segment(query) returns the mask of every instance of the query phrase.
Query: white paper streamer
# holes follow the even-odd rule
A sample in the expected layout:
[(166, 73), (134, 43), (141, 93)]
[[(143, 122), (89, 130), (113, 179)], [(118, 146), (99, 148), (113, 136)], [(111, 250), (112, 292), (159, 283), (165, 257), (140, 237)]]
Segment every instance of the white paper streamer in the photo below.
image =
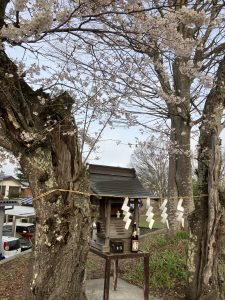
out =
[(127, 206), (129, 209), (128, 205), (129, 199), (127, 196), (124, 200), (121, 210), (122, 208), (123, 211), (126, 210)]
[(149, 209), (150, 205), (151, 205), (149, 196), (146, 200), (146, 209)]
[(151, 219), (149, 223), (149, 227), (151, 230), (155, 221), (154, 219)]
[(146, 220), (149, 224), (149, 228), (152, 229), (152, 227), (155, 221), (153, 218), (154, 217), (153, 208), (151, 205), (150, 198), (147, 198), (146, 204), (146, 208), (148, 209), (146, 213), (147, 218)]
[(128, 205), (129, 199), (127, 196), (124, 200), (123, 204), (121, 208), (123, 211), (124, 216), (123, 220), (126, 224), (125, 225), (125, 229), (128, 230), (131, 223), (131, 218), (130, 220), (131, 213), (129, 212), (130, 208)]
[(168, 221), (167, 217), (168, 219), (167, 208), (166, 206), (168, 201), (169, 200), (165, 199), (164, 200), (160, 208), (161, 211), (162, 209), (161, 218), (162, 216), (161, 222), (164, 224), (166, 224), (168, 229), (169, 229), (169, 225)]
[(130, 211), (129, 213), (128, 211), (123, 219), (124, 222), (127, 222), (128, 218), (129, 219), (131, 215)]
[(178, 202), (176, 216), (177, 214), (177, 220), (180, 224), (181, 222), (181, 224), (184, 229), (184, 216), (183, 218), (184, 214), (184, 207), (182, 206), (183, 200), (181, 197)]
[(126, 221), (125, 228), (127, 230), (128, 230), (131, 223), (131, 219), (129, 219)]

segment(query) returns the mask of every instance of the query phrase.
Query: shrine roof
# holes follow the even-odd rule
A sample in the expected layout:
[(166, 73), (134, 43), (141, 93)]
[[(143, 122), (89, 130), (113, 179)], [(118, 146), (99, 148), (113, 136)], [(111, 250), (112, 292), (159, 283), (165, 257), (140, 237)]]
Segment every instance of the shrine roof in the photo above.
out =
[(153, 197), (153, 194), (145, 190), (145, 189), (142, 185), (137, 176), (134, 168), (125, 168), (109, 166), (89, 164), (88, 169), (90, 178), (91, 192), (97, 194), (101, 196), (123, 197), (138, 198), (142, 198)]

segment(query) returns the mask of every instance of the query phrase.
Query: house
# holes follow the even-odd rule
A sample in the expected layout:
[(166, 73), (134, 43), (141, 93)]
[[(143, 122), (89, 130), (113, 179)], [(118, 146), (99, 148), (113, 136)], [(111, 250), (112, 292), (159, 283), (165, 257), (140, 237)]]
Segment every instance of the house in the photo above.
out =
[(21, 192), (21, 182), (17, 179), (12, 176), (6, 176), (4, 175), (0, 177), (0, 195), (5, 198), (16, 198), (20, 196)]

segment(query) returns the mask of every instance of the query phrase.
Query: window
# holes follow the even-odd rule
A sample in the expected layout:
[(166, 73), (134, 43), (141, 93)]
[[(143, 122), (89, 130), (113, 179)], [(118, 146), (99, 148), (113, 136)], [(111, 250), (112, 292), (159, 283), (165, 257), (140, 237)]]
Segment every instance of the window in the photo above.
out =
[(14, 186), (9, 186), (9, 193), (8, 197), (11, 198), (18, 198), (19, 196), (20, 191), (20, 187)]
[(5, 196), (5, 192), (6, 186), (2, 185), (0, 185), (0, 195)]

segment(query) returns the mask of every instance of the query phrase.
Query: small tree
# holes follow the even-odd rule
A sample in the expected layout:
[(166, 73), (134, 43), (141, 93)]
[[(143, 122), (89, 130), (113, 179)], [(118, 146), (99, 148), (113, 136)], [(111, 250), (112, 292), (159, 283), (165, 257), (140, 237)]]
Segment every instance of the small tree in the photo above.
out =
[(16, 177), (22, 182), (27, 182), (28, 180), (25, 175), (24, 175), (21, 167), (19, 166), (15, 168)]

